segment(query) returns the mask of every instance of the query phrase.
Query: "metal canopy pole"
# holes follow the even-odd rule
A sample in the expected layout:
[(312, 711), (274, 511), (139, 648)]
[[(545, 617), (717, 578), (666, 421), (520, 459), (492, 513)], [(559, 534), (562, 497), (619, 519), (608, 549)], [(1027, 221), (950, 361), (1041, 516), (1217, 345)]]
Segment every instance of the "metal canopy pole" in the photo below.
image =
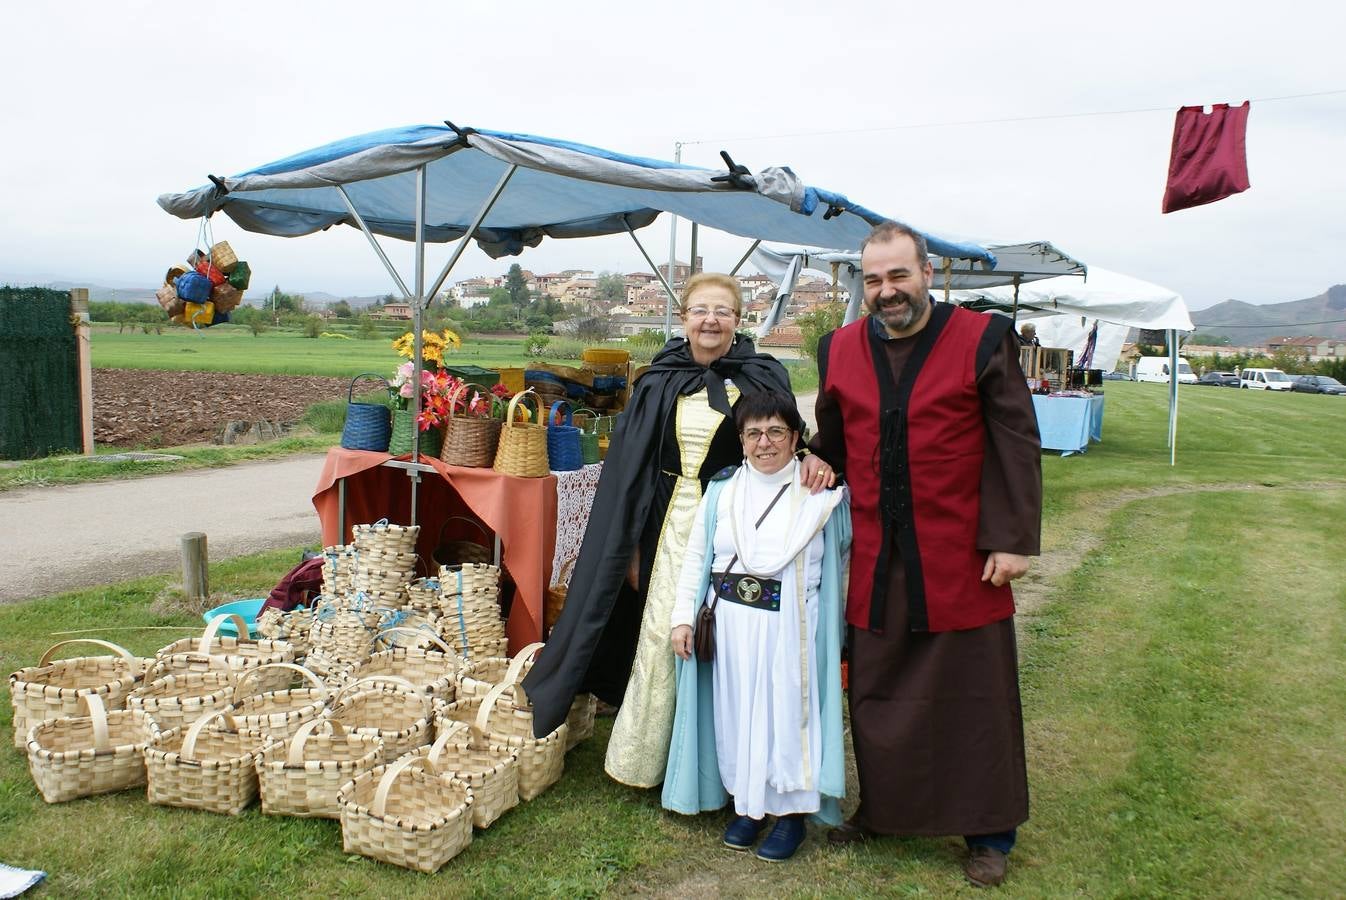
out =
[(756, 239), (746, 252), (728, 274), (734, 277), (740, 269), (744, 266), (761, 243), (761, 239)]
[(362, 217), (356, 208), (343, 185), (338, 184), (336, 187), (356, 223), (364, 234), (377, 255), (403, 294), (404, 299), (411, 300), (411, 294), (409, 290)]
[[(626, 229), (663, 287), (670, 303), (677, 302), (677, 297), (669, 283), (660, 272), (658, 267), (638, 239), (628, 222), (624, 221)], [(666, 339), (671, 338), (671, 321), (666, 321)]]
[(1170, 401), (1168, 442), (1170, 450), (1170, 466), (1176, 466), (1176, 437), (1179, 375), (1178, 370), (1177, 330), (1171, 329), (1167, 333), (1169, 346), (1169, 373)]
[(469, 244), (473, 235), (480, 226), (502, 193), (510, 179), (518, 168), (518, 164), (511, 164), (488, 196), (482, 207), (472, 221), (445, 266), (436, 279), (424, 301), (427, 306), (442, 286), (451, 271)]
[(696, 264), (697, 256), (698, 234), (699, 226), (696, 221), (692, 221), (691, 226), (690, 254), (689, 263), (689, 277), (696, 274), (698, 270)]
[[(669, 298), (666, 303), (665, 326), (665, 337), (666, 341), (672, 338), (672, 306), (675, 301), (670, 285), (675, 282), (676, 246), (676, 238), (678, 217), (670, 212), (669, 255), (666, 279), (661, 279)], [(682, 142), (675, 142), (675, 162), (681, 163)], [(641, 246), (641, 250), (657, 276), (658, 269)]]
[[(425, 261), (425, 247), (424, 234), (426, 195), (426, 166), (422, 165), (417, 170), (415, 202), (415, 295), (413, 299), (414, 360), (413, 371), (413, 392), (411, 400), (412, 420), (412, 465), (419, 464), (419, 416), (422, 401), (421, 386), (421, 375), (423, 367), (422, 312), (424, 305)], [(418, 489), (420, 478), (420, 472), (410, 468), (407, 475), (411, 481), (410, 510), (410, 525), (416, 525), (418, 520)]]

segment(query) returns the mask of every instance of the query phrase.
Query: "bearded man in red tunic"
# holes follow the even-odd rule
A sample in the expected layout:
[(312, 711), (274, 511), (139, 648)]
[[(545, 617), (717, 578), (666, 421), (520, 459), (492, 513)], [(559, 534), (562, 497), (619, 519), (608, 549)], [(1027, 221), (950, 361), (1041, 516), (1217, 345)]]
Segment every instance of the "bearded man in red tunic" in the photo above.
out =
[(1018, 826), (1028, 819), (1028, 797), (1010, 581), (1023, 575), (1039, 549), (1041, 509), (1040, 441), (1031, 398), (1018, 362), (1018, 344), (1010, 318), (965, 310), (930, 298), (932, 270), (923, 236), (905, 226), (888, 221), (876, 227), (861, 249), (867, 316), (826, 336), (819, 346), (818, 432), (810, 449), (845, 476), (851, 487), (854, 534), (847, 608), (852, 733), (860, 786), (860, 807), (851, 819), (828, 835), (834, 844), (863, 840), (873, 835), (961, 835), (970, 848), (963, 872), (974, 885), (989, 886), (1003, 882)]

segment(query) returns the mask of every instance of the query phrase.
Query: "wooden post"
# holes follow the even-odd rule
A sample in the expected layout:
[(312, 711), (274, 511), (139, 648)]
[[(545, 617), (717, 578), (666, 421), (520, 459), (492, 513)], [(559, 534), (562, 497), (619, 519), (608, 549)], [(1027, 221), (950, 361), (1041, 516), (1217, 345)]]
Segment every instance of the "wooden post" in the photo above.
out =
[(183, 572), (183, 590), (188, 600), (204, 600), (209, 596), (207, 536), (204, 532), (190, 532), (181, 535), (181, 549)]
[(95, 451), (93, 425), (93, 406), (90, 341), (90, 327), (88, 289), (82, 288), (75, 288), (70, 290), (71, 306), (71, 325), (75, 327), (80, 388), (81, 442), (82, 452), (86, 455), (93, 455)]

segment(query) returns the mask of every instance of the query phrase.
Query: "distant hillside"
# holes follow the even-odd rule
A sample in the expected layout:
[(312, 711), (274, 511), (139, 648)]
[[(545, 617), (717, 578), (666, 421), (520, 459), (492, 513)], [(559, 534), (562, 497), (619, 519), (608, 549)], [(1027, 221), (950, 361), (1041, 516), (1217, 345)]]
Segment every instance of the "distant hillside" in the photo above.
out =
[[(1317, 297), (1274, 304), (1255, 305), (1235, 300), (1229, 300), (1191, 314), (1200, 334), (1228, 337), (1236, 345), (1248, 346), (1259, 344), (1272, 337), (1285, 336), (1319, 336), (1346, 340), (1346, 285), (1335, 285)], [(1295, 323), (1330, 323), (1326, 324), (1299, 324)]]
[[(123, 302), (156, 303), (156, 288), (113, 288), (87, 282), (53, 281), (39, 286), (61, 291), (67, 291), (73, 288), (88, 288), (90, 300), (96, 302)], [(384, 295), (341, 297), (320, 291), (308, 292), (299, 291), (294, 293), (304, 297), (307, 302), (319, 307), (327, 306), (344, 298), (354, 310), (370, 306)], [(257, 306), (271, 292), (269, 286), (264, 292), (254, 288), (247, 292), (246, 301)]]

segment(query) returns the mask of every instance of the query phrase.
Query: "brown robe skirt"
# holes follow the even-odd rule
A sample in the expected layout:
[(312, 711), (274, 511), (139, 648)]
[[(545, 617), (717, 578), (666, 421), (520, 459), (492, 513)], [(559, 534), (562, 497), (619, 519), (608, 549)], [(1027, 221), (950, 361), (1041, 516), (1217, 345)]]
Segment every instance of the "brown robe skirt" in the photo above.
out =
[(883, 634), (853, 627), (849, 629), (849, 700), (853, 746), (859, 775), (861, 804), (855, 821), (878, 833), (901, 835), (973, 835), (999, 833), (1016, 827), (1028, 819), (1028, 793), (1013, 618), (971, 630), (934, 633), (908, 631), (904, 589), (897, 583), (887, 593), (887, 628)]

